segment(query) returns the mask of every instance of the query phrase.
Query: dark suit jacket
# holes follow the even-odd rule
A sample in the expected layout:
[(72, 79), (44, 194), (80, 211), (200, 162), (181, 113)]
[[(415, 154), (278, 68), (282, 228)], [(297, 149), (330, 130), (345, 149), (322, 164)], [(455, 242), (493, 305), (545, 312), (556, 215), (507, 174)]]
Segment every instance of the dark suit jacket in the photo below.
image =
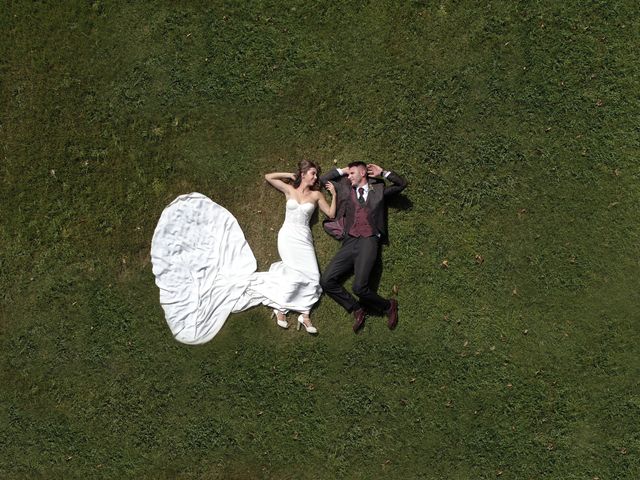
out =
[[(384, 180), (377, 178), (368, 178), (369, 190), (365, 206), (369, 210), (368, 217), (369, 221), (375, 232), (379, 235), (384, 244), (388, 241), (385, 198), (400, 192), (407, 186), (406, 180), (402, 177), (394, 172), (390, 172), (387, 178), (392, 184), (387, 186)], [(340, 174), (336, 167), (320, 178), (322, 184), (331, 181), (336, 186), (337, 202), (336, 218), (345, 217), (345, 232), (348, 232), (353, 224), (355, 215), (355, 209), (351, 197), (353, 188), (347, 177)]]

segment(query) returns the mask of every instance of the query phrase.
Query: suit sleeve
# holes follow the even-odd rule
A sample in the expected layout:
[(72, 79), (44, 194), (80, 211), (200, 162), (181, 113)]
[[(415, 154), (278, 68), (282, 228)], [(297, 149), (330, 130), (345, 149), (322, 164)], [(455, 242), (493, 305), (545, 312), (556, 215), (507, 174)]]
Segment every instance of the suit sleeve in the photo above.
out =
[(407, 187), (407, 181), (403, 177), (391, 171), (386, 178), (390, 181), (392, 185), (386, 187), (384, 191), (384, 197), (399, 193)]
[(320, 183), (323, 184), (329, 181), (337, 181), (341, 179), (342, 175), (339, 173), (337, 168), (332, 168), (332, 169), (320, 177)]

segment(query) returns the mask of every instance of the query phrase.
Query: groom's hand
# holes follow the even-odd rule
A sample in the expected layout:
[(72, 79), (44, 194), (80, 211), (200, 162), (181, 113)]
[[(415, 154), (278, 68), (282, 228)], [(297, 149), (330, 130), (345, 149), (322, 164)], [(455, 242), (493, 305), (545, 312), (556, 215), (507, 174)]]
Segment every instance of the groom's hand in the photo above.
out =
[(370, 176), (374, 177), (381, 176), (383, 172), (383, 169), (377, 165), (373, 164), (367, 164), (367, 174)]

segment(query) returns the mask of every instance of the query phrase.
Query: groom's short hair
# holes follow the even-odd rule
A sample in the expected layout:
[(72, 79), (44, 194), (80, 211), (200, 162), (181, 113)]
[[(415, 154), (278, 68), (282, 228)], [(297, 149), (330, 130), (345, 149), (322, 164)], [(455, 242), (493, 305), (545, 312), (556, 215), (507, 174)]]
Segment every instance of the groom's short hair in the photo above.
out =
[(363, 167), (366, 171), (367, 165), (365, 162), (361, 161), (355, 161), (348, 164), (348, 168), (357, 167)]

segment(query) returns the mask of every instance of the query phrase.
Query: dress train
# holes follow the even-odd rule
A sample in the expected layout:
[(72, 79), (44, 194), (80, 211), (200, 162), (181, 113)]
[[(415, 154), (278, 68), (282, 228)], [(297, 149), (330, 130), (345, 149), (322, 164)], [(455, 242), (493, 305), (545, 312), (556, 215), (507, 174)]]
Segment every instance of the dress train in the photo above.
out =
[(229, 315), (261, 304), (283, 311), (308, 312), (320, 297), (319, 273), (309, 225), (309, 219), (315, 207), (311, 204), (299, 204), (294, 200), (287, 200), (285, 221), (278, 235), (278, 250), (282, 261), (272, 264), (268, 272), (256, 272), (257, 266), (256, 260), (235, 217), (226, 209), (200, 193), (191, 193), (178, 197), (164, 209), (154, 232), (151, 248), (151, 257), (156, 283), (160, 291), (160, 301), (168, 325), (177, 341), (188, 344), (201, 344), (210, 340), (219, 332)]

